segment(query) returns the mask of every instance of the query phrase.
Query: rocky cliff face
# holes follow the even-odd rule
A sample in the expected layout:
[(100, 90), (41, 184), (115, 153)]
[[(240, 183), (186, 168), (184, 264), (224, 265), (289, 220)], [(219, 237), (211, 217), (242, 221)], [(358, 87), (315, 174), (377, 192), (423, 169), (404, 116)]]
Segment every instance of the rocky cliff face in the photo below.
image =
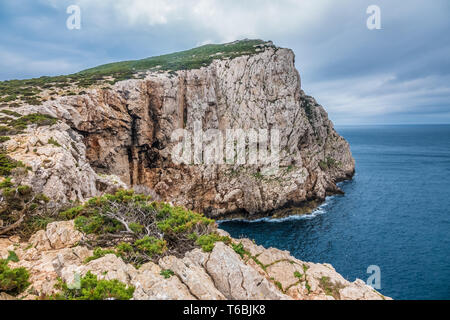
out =
[[(198, 69), (173, 72), (148, 72), (144, 78), (121, 81), (107, 88), (91, 88), (77, 95), (56, 98), (38, 106), (27, 105), (14, 110), (24, 114), (36, 112), (53, 115), (62, 121), (51, 127), (30, 128), (5, 143), (9, 155), (32, 167), (32, 173), (23, 179), (36, 189), (59, 201), (83, 200), (118, 187), (146, 186), (156, 192), (160, 198), (215, 217), (243, 216), (249, 218), (294, 204), (301, 205), (313, 200), (322, 201), (327, 194), (339, 192), (335, 182), (350, 178), (354, 172), (354, 161), (346, 141), (336, 133), (324, 109), (302, 91), (300, 77), (294, 65), (294, 55), (291, 50), (268, 46), (256, 54), (239, 56), (231, 59), (213, 60), (210, 65)], [(177, 142), (171, 139), (172, 133), (179, 128), (195, 133), (195, 124), (201, 124), (201, 130), (252, 129), (280, 130), (280, 169), (273, 175), (261, 174), (265, 166), (260, 164), (176, 164), (173, 160), (173, 149)], [(49, 136), (56, 140), (57, 144), (47, 144)]]

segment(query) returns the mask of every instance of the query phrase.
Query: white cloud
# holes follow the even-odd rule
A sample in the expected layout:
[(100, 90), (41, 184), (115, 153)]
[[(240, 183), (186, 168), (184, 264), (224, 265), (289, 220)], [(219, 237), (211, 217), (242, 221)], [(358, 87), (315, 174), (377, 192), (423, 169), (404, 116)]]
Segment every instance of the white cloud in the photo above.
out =
[(53, 74), (57, 74), (68, 73), (73, 72), (74, 67), (73, 63), (64, 59), (57, 58), (53, 59), (31, 59), (25, 55), (19, 54), (16, 52), (0, 51), (0, 69), (6, 69), (10, 66), (15, 64), (16, 68), (15, 73), (23, 73), (34, 74), (35, 76), (39, 76)]
[(307, 93), (316, 97), (319, 103), (323, 105), (329, 114), (331, 119), (339, 123), (353, 123), (362, 118), (366, 123), (379, 122), (381, 118), (389, 119), (389, 116), (401, 113), (428, 113), (432, 107), (438, 109), (446, 105), (450, 94), (450, 76), (428, 76), (411, 80), (401, 81), (393, 74), (373, 74), (367, 76), (331, 81), (323, 81), (311, 84)]
[[(216, 41), (230, 41), (247, 37), (255, 37), (272, 36), (294, 31), (298, 34), (307, 31), (307, 26), (318, 22), (325, 11), (330, 9), (333, 5), (333, 1), (329, 0), (316, 1), (312, 0), (280, 0), (276, 1), (266, 0), (229, 0), (225, 1), (221, 0), (126, 0), (104, 1), (78, 0), (77, 3), (81, 6), (82, 14), (95, 18), (104, 28), (115, 27), (119, 22), (121, 27), (143, 27), (163, 25), (177, 25), (181, 24), (193, 30), (200, 30), (209, 32), (214, 35)], [(53, 0), (48, 0), (50, 5), (63, 7), (66, 3)], [(109, 18), (104, 18), (106, 13)]]

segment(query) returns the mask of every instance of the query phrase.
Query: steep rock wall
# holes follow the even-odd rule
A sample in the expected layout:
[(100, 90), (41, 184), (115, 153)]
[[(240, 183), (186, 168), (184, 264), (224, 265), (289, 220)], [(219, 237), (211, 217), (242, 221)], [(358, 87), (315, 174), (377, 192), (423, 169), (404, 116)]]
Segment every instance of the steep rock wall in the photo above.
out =
[[(229, 60), (214, 60), (208, 67), (174, 73), (149, 73), (143, 80), (128, 80), (117, 83), (109, 89), (92, 89), (81, 95), (62, 97), (39, 106), (22, 107), (22, 113), (36, 111), (57, 116), (70, 127), (77, 140), (81, 137), (86, 147), (84, 155), (97, 176), (110, 175), (118, 176), (128, 186), (144, 185), (152, 189), (163, 199), (217, 217), (243, 216), (249, 218), (294, 204), (304, 204), (309, 201), (323, 200), (327, 194), (339, 192), (335, 182), (350, 178), (354, 172), (354, 162), (347, 142), (337, 134), (324, 109), (302, 91), (299, 73), (295, 68), (293, 52), (289, 49), (269, 48), (262, 52), (249, 56), (242, 56)], [(280, 131), (280, 168), (275, 175), (260, 175), (263, 165), (195, 165), (175, 164), (172, 158), (172, 152), (175, 142), (171, 142), (171, 134), (177, 129), (183, 128), (193, 133), (195, 122), (201, 123), (203, 131), (210, 129), (276, 129)], [(94, 188), (95, 183), (87, 183), (91, 186), (83, 194), (83, 198), (102, 192), (105, 188)], [(81, 198), (69, 188), (61, 187), (66, 199)], [(68, 183), (61, 172), (60, 178)]]

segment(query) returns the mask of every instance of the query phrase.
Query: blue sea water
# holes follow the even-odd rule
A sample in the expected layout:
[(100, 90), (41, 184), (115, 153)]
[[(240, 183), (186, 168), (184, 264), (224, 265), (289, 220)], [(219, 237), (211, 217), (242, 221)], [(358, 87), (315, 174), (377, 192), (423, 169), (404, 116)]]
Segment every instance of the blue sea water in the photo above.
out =
[(381, 268), (381, 287), (380, 292), (395, 299), (450, 299), (450, 125), (400, 125), (396, 126), (353, 126), (337, 127), (337, 131), (349, 141), (356, 163), (356, 174), (352, 181), (340, 183), (346, 195), (329, 197), (326, 202), (311, 215), (300, 217), (291, 217), (284, 220), (248, 222), (242, 221), (221, 222), (220, 226), (234, 237), (244, 236), (255, 240), (257, 244), (267, 247), (271, 246), (290, 251), (297, 258), (306, 261), (331, 263), (347, 280), (354, 281), (357, 277), (366, 281), (369, 276), (366, 269), (372, 264)]

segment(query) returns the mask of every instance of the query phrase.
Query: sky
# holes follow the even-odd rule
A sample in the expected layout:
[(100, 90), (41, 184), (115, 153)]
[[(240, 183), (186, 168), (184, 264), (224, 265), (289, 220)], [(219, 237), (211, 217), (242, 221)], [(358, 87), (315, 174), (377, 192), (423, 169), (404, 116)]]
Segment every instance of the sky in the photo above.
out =
[[(67, 74), (110, 62), (137, 59), (179, 51), (210, 43), (223, 43), (245, 38), (271, 40), (278, 46), (291, 48), (296, 55), (296, 64), (301, 76), (303, 90), (323, 105), (336, 125), (450, 123), (450, 1), (446, 0), (339, 0), (77, 0), (0, 0), (0, 80), (19, 79), (49, 75)], [(66, 12), (69, 5), (78, 5), (81, 11), (81, 29), (67, 29), (66, 22), (70, 15)], [(367, 9), (371, 4), (380, 7), (381, 28), (370, 30), (367, 26)]]

